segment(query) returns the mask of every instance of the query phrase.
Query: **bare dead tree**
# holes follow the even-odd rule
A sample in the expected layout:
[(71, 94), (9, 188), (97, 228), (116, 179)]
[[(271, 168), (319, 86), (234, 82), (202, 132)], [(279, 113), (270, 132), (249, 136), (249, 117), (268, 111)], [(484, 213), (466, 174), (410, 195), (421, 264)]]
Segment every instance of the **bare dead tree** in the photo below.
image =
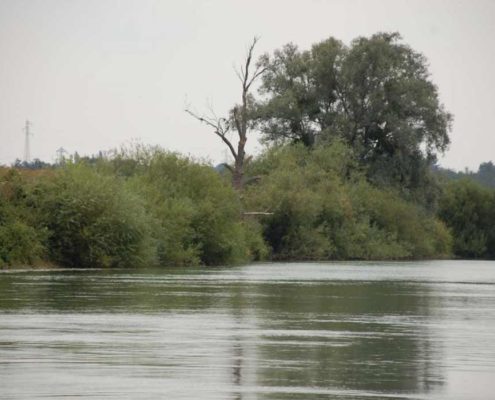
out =
[[(212, 128), (214, 133), (223, 141), (230, 151), (234, 159), (233, 166), (226, 166), (232, 172), (232, 184), (235, 189), (240, 191), (243, 187), (244, 175), (244, 169), (247, 158), (245, 150), (250, 119), (249, 106), (249, 96), (250, 90), (254, 82), (265, 72), (266, 68), (260, 63), (253, 66), (253, 57), (254, 49), (258, 41), (256, 36), (248, 48), (246, 57), (242, 66), (236, 73), (242, 84), (241, 103), (234, 106), (228, 118), (218, 118), (214, 115), (209, 117), (204, 115), (199, 115), (189, 109), (184, 110), (190, 115), (196, 119)], [(226, 135), (231, 131), (237, 132), (238, 141), (236, 147)]]

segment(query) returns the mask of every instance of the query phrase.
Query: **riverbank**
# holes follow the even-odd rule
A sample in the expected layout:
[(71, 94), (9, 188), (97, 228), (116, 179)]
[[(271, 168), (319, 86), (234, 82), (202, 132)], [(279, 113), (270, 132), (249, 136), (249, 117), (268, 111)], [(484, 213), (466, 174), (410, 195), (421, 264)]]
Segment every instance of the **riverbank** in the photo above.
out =
[(462, 258), (489, 258), (495, 256), (495, 192), (463, 181), (436, 184), (437, 194), (431, 204), (412, 200), (411, 195), (371, 183), (354, 164), (352, 152), (340, 142), (310, 150), (300, 146), (286, 146), (270, 149), (251, 162), (248, 173), (257, 177), (240, 192), (232, 188), (227, 170), (219, 172), (207, 164), (155, 148), (136, 148), (92, 160), (81, 160), (38, 171), (4, 168), (0, 175), (0, 267), (24, 265), (79, 267), (136, 267), (159, 266), (234, 265), (263, 260), (280, 261), (303, 260), (315, 261), (336, 260), (400, 260)]

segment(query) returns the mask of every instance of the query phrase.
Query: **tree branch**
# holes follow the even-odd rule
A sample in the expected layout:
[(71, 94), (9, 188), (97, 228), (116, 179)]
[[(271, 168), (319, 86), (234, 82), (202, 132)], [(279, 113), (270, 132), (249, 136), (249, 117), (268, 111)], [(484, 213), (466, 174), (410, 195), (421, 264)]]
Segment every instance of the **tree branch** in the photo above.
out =
[(234, 172), (234, 170), (232, 166), (226, 163), (221, 164), (226, 168), (233, 174)]
[(201, 122), (213, 128), (214, 133), (222, 139), (222, 140), (228, 147), (234, 157), (237, 158), (237, 154), (234, 147), (227, 137), (226, 138), (226, 134), (230, 127), (222, 127), (222, 118), (213, 120), (209, 118), (195, 114), (195, 113), (188, 109), (185, 109), (185, 112)]
[(250, 215), (272, 215), (275, 213), (271, 212), (264, 212), (252, 211), (250, 212), (243, 212), (243, 215), (249, 216)]

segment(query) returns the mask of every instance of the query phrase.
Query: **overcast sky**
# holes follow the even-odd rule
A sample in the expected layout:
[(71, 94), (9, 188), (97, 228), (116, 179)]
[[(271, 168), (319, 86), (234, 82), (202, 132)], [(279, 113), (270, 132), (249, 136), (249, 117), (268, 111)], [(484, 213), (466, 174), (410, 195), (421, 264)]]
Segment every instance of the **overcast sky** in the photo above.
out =
[[(184, 113), (184, 105), (189, 104), (199, 111), (206, 110), (209, 103), (220, 116), (238, 99), (241, 90), (232, 66), (243, 59), (247, 45), (255, 35), (260, 35), (258, 54), (276, 49), (291, 41), (303, 49), (332, 35), (348, 44), (356, 36), (368, 36), (378, 31), (399, 31), (408, 45), (427, 56), (433, 81), (437, 84), (442, 102), (455, 117), (450, 148), (441, 160), (441, 165), (457, 169), (476, 169), (481, 161), (495, 160), (495, 129), (492, 122), (495, 112), (495, 1), (489, 0), (361, 0), (292, 1), (250, 0), (173, 1), (131, 0), (0, 0), (0, 162), (5, 164), (23, 156), (24, 138), (22, 128), (27, 117), (32, 123), (31, 156), (52, 162), (60, 145), (72, 153), (89, 154), (116, 147), (134, 140), (209, 159), (214, 162), (224, 161), (224, 147), (209, 130)], [(251, 135), (248, 149), (254, 153), (258, 148), (256, 135)]]

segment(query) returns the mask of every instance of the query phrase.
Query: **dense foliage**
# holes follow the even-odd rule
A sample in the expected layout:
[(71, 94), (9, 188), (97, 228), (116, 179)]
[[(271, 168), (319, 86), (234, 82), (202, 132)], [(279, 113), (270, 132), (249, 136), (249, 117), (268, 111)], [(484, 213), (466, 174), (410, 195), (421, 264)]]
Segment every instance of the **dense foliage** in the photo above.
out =
[(224, 181), (216, 171), (209, 166), (193, 162), (186, 158), (154, 149), (148, 149), (140, 147), (130, 152), (122, 152), (106, 166), (115, 174), (128, 177), (128, 185), (146, 202), (146, 207), (154, 218), (159, 262), (166, 265), (213, 264), (235, 263), (260, 257), (266, 252), (263, 242), (257, 235), (258, 228), (254, 222), (242, 221), (240, 200), (228, 182)]
[(38, 264), (41, 260), (45, 258), (46, 252), (45, 242), (46, 240), (46, 231), (40, 227), (35, 222), (35, 211), (29, 205), (26, 191), (27, 183), (16, 170), (12, 169), (8, 170), (4, 169), (0, 171), (0, 266), (18, 264)]
[(50, 179), (43, 181), (33, 189), (31, 196), (33, 204), (38, 210), (38, 223), (49, 233), (47, 241), (50, 257), (55, 262), (62, 265), (86, 267), (97, 266), (128, 266), (152, 264), (154, 260), (152, 251), (153, 239), (150, 227), (152, 222), (141, 200), (127, 189), (116, 177), (104, 176), (82, 164), (67, 166)]
[(256, 209), (264, 207), (274, 213), (263, 219), (264, 236), (272, 251), (273, 259), (390, 259), (440, 257), (450, 255), (451, 236), (443, 224), (419, 206), (403, 199), (395, 191), (379, 189), (370, 185), (358, 170), (351, 149), (340, 142), (327, 146), (322, 146), (312, 151), (300, 146), (288, 146), (274, 149), (266, 154), (252, 166), (253, 173), (261, 174), (261, 183), (252, 187), (246, 194), (248, 204)]
[(288, 139), (310, 146), (340, 138), (354, 150), (360, 164), (366, 167), (368, 178), (377, 184), (394, 186), (406, 192), (425, 188), (429, 182), (429, 167), (435, 159), (436, 151), (444, 151), (449, 142), (448, 133), (451, 117), (439, 103), (436, 86), (430, 81), (425, 58), (401, 42), (399, 34), (378, 33), (368, 38), (356, 38), (349, 47), (332, 37), (314, 45), (310, 50), (301, 51), (292, 43), (274, 52), (273, 56), (266, 56), (261, 60), (267, 68), (260, 91), (263, 97), (258, 101), (258, 122), (266, 140), (279, 142)]
[(66, 163), (53, 170), (42, 171), (36, 178), (28, 179), (29, 170), (18, 172), (14, 169), (3, 175), (0, 202), (0, 265), (39, 264), (42, 260), (64, 266), (83, 267), (124, 267), (203, 264), (207, 265), (232, 264), (263, 257), (268, 252), (260, 234), (260, 226), (255, 220), (243, 220), (240, 199), (230, 185), (210, 166), (192, 161), (184, 157), (154, 149), (140, 147), (130, 151), (123, 151), (111, 158), (102, 157), (90, 165), (83, 161), (76, 163)]
[(454, 251), (458, 256), (466, 258), (495, 258), (495, 191), (481, 186), (475, 182), (465, 179), (461, 180), (449, 182), (446, 186), (440, 204), (439, 215), (451, 229), (454, 237)]
[(385, 189), (370, 183), (352, 148), (338, 140), (310, 149), (302, 145), (273, 146), (251, 162), (248, 171), (253, 178), (240, 195), (231, 187), (230, 180), (210, 166), (175, 154), (144, 147), (121, 152), (110, 158), (103, 157), (89, 165), (84, 162), (66, 164), (57, 168), (37, 171), (6, 169), (0, 175), (0, 265), (54, 264), (78, 267), (196, 265), (230, 264), (259, 259), (287, 260), (378, 259), (410, 259), (448, 257), (453, 254), (462, 257), (495, 257), (495, 193), (467, 180), (451, 181), (442, 187), (437, 216), (419, 204), (406, 199), (394, 188)]
[(446, 169), (438, 167), (434, 168), (435, 173), (442, 178), (447, 180), (451, 180), (468, 179), (476, 182), (486, 187), (495, 189), (495, 165), (491, 162), (484, 162), (480, 164), (477, 171), (475, 172), (467, 170), (458, 172), (450, 169)]

